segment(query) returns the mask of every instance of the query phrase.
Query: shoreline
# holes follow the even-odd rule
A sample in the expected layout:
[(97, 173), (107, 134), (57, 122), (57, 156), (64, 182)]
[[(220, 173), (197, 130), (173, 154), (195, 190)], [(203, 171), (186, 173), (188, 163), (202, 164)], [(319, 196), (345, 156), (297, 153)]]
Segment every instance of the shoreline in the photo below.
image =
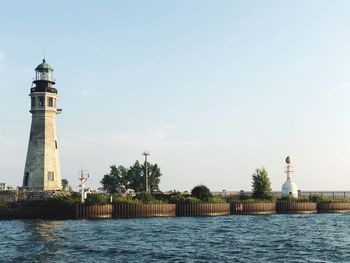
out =
[(286, 201), (268, 202), (246, 202), (242, 201), (236, 202), (216, 204), (187, 204), (183, 203), (173, 204), (126, 204), (116, 203), (112, 204), (78, 205), (59, 205), (41, 201), (42, 202), (11, 203), (7, 208), (0, 209), (0, 220), (27, 219), (45, 219), (52, 220), (73, 219), (77, 220), (84, 219), (124, 219), (135, 218), (158, 217), (203, 217), (218, 216), (241, 215), (257, 215), (280, 214), (289, 214), (344, 213), (350, 213), (350, 202), (337, 203), (321, 202), (317, 203), (313, 202), (290, 202)]

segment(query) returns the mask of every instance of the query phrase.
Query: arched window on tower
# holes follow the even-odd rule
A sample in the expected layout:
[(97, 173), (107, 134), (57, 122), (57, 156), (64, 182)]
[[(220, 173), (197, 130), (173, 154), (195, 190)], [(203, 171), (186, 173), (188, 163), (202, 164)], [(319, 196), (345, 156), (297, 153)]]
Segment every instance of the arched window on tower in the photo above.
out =
[(44, 97), (40, 96), (39, 99), (39, 107), (44, 107)]
[(48, 173), (48, 181), (54, 181), (54, 172), (50, 171)]
[(53, 107), (53, 98), (52, 97), (48, 97), (48, 107)]

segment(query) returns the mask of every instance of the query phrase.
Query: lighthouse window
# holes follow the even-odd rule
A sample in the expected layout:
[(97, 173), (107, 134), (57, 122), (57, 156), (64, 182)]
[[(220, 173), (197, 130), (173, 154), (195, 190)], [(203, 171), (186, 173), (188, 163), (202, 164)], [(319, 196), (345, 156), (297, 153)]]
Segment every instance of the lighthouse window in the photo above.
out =
[(55, 147), (57, 150), (57, 140), (55, 140)]
[(31, 106), (34, 107), (35, 107), (35, 97), (31, 97)]
[(43, 107), (44, 105), (44, 97), (39, 97), (39, 107)]
[(54, 172), (50, 171), (48, 173), (48, 181), (54, 181)]
[(48, 97), (48, 107), (53, 107), (53, 98), (52, 97)]

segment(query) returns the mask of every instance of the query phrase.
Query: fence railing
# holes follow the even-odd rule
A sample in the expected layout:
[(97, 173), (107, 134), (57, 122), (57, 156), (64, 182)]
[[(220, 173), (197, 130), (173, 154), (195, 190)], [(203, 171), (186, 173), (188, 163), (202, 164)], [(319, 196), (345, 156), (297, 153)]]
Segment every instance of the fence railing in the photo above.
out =
[[(315, 195), (318, 195), (333, 198), (350, 198), (350, 191), (300, 191), (299, 193), (299, 197), (307, 197)], [(214, 191), (211, 193), (215, 196), (227, 197), (228, 196), (234, 196), (238, 195), (243, 194), (247, 196), (251, 196), (253, 192), (249, 191), (242, 191), (244, 192), (236, 191)], [(273, 196), (279, 197), (283, 196), (281, 191), (272, 191)]]

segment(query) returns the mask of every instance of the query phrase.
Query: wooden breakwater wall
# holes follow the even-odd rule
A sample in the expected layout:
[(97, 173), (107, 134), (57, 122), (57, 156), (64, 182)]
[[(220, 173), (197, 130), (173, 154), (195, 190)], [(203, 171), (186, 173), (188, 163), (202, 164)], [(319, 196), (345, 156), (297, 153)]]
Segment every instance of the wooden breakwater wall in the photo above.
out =
[(193, 217), (206, 216), (222, 216), (231, 214), (236, 215), (252, 215), (273, 214), (277, 213), (282, 214), (315, 213), (339, 213), (350, 212), (350, 203), (331, 203), (323, 202), (319, 203), (289, 202), (240, 202), (217, 204), (126, 204), (82, 205), (62, 205), (43, 202), (28, 202), (20, 203), (10, 203), (7, 208), (0, 208), (0, 219), (101, 219), (124, 218), (158, 217), (183, 216)]
[[(252, 215), (275, 214), (275, 213), (284, 214), (327, 213), (339, 213), (350, 212), (350, 203), (330, 203), (322, 202), (317, 204), (309, 202), (236, 202), (229, 204), (228, 203), (216, 204), (127, 204), (86, 205), (65, 206), (57, 207), (45, 207), (41, 210), (40, 208), (36, 207), (34, 211), (36, 217), (40, 216), (41, 211), (45, 214), (46, 218), (69, 219), (92, 219), (115, 218), (126, 218), (161, 217), (184, 216), (192, 217), (201, 216), (220, 216), (232, 214), (235, 215)], [(26, 206), (25, 211), (26, 215), (30, 214), (31, 207)]]
[(195, 204), (179, 203), (177, 204), (176, 205), (176, 216), (191, 216), (189, 217), (198, 216), (218, 216), (229, 215), (230, 213), (230, 204), (228, 203), (214, 204)]
[(44, 201), (36, 201), (34, 202), (21, 202), (9, 203), (6, 208), (2, 207), (0, 210), (0, 219), (63, 219), (74, 218), (74, 211), (73, 207), (69, 206), (61, 206), (53, 205)]
[(13, 203), (9, 203), (6, 208), (1, 208), (0, 213), (0, 219), (31, 219), (42, 218), (42, 217), (45, 212), (45, 206), (42, 202), (28, 203), (19, 203), (15, 202)]
[(24, 203), (15, 203), (9, 204), (7, 208), (0, 210), (0, 219), (91, 219), (126, 218), (156, 217), (167, 216), (176, 216), (176, 204), (114, 204), (92, 205), (65, 205), (53, 204), (45, 202), (26, 202)]
[(165, 217), (176, 216), (176, 205), (174, 204), (118, 204), (118, 203), (113, 205), (113, 218), (132, 218), (155, 217)]
[[(277, 213), (282, 214), (298, 214), (313, 213), (317, 213), (319, 208), (316, 203), (308, 202), (292, 202), (282, 201), (280, 202), (237, 202), (231, 203), (231, 214), (242, 215), (250, 215), (269, 214), (273, 214)], [(350, 209), (350, 202), (349, 207)]]
[(320, 213), (345, 213), (350, 212), (350, 203), (344, 203), (338, 202), (340, 203), (334, 202), (336, 203), (326, 202), (321, 202), (317, 204), (317, 211)]
[(63, 206), (53, 206), (49, 209), (46, 209), (44, 217), (48, 218), (67, 219), (101, 219), (124, 218), (132, 218), (155, 217), (162, 217), (175, 216), (175, 204), (113, 204), (93, 205), (89, 205), (81, 204), (83, 205)]
[(113, 212), (113, 205), (111, 204), (105, 204), (103, 205), (77, 205), (69, 207), (67, 208), (71, 210), (72, 210), (71, 215), (73, 219), (105, 219), (112, 218)]
[(231, 212), (231, 214), (238, 215), (252, 215), (271, 214), (275, 214), (276, 212), (276, 203), (274, 202), (234, 202), (230, 204)]
[(317, 213), (317, 205), (316, 203), (308, 202), (291, 202), (284, 201), (280, 202), (277, 202), (276, 205), (276, 212), (282, 214), (302, 214), (313, 213)]
[(117, 218), (132, 218), (155, 217), (188, 216), (188, 217), (205, 216), (220, 216), (232, 214), (235, 215), (254, 215), (273, 214), (277, 213), (282, 214), (324, 213), (335, 212), (350, 212), (350, 203), (319, 203), (319, 204), (308, 202), (233, 202), (235, 203), (209, 204), (184, 204), (180, 203), (176, 204), (120, 204), (94, 205), (77, 205), (69, 207), (53, 207), (42, 210), (50, 217), (57, 218), (88, 219)]

